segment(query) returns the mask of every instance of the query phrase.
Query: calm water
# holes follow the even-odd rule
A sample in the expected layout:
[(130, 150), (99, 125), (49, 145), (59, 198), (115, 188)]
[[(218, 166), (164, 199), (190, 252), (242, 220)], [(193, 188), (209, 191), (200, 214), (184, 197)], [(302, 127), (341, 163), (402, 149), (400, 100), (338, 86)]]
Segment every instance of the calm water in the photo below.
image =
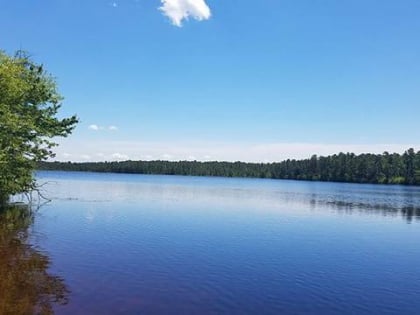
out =
[[(50, 292), (50, 302), (56, 314), (352, 314), (414, 314), (420, 314), (420, 187), (389, 186), (246, 179), (50, 172), (40, 172), (37, 176), (40, 182), (47, 182), (43, 189), (52, 202), (42, 207), (27, 230), (27, 238), (19, 239), (45, 261), (43, 272), (47, 280), (53, 279), (58, 292)], [(0, 294), (10, 291), (0, 286)], [(3, 244), (3, 251), (12, 252)]]

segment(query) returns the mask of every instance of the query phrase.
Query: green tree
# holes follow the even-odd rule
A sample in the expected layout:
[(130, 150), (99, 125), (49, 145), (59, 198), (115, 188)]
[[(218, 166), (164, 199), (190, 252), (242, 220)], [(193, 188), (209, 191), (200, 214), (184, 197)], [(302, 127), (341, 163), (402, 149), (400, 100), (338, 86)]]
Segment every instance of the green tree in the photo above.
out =
[(413, 148), (409, 148), (403, 155), (403, 159), (405, 166), (405, 183), (408, 184), (414, 184), (415, 182), (415, 152)]
[(52, 149), (57, 145), (53, 138), (58, 136), (65, 137), (70, 134), (78, 121), (76, 116), (61, 119), (56, 117), (61, 106), (62, 97), (58, 92), (55, 80), (49, 73), (44, 70), (42, 65), (36, 64), (25, 52), (18, 52), (13, 57), (0, 50), (0, 206), (5, 204), (10, 195), (32, 191), (36, 186), (32, 175), (37, 163), (54, 156)]
[(420, 184), (420, 152), (419, 150), (416, 154), (415, 161), (415, 176), (416, 184)]

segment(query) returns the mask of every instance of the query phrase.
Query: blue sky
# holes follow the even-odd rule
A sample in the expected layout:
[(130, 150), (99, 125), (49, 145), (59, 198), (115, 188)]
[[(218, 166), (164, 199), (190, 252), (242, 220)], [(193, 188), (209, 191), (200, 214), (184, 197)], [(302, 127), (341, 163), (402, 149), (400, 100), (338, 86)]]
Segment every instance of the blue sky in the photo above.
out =
[(71, 138), (60, 140), (61, 145), (57, 150), (57, 160), (170, 159), (270, 161), (343, 151), (365, 152), (400, 151), (412, 146), (420, 150), (420, 17), (420, 1), (356, 0), (348, 1), (326, 0), (229, 0), (114, 0), (0, 0), (0, 47), (10, 53), (18, 49), (26, 49), (54, 75), (64, 96), (62, 115), (77, 113), (81, 121)]

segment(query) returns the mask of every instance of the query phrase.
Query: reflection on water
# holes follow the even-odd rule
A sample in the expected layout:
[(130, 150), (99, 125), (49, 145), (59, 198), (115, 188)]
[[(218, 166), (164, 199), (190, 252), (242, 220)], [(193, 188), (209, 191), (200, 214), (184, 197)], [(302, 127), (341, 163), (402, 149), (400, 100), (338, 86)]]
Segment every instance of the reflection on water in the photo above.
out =
[(30, 228), (33, 222), (33, 213), (27, 207), (19, 206), (15, 206), (4, 210), (0, 210), (0, 314), (20, 315), (33, 314), (53, 314), (53, 306), (56, 304), (66, 304), (68, 301), (67, 297), (69, 292), (62, 278), (49, 274), (48, 270), (50, 263), (50, 258), (44, 253), (42, 253), (32, 246), (29, 241), (30, 235)]
[(238, 314), (245, 315), (261, 314), (268, 315), (289, 314), (356, 315), (418, 315), (420, 307), (420, 247), (418, 243), (420, 236), (420, 187), (344, 184), (252, 179), (200, 178), (194, 177), (48, 172), (38, 173), (39, 182), (47, 182), (45, 194), (53, 201), (45, 206), (33, 226), (33, 232), (47, 236), (36, 240), (37, 245), (46, 249), (54, 259), (54, 265), (72, 289), (70, 304), (55, 309), (57, 315), (179, 314), (188, 315)]
[(51, 186), (55, 186), (53, 199), (62, 201), (75, 202), (104, 203), (123, 202), (136, 203), (148, 201), (170, 204), (188, 204), (194, 206), (206, 205), (210, 207), (227, 208), (245, 208), (281, 210), (287, 208), (294, 211), (309, 209), (323, 212), (327, 211), (349, 214), (362, 214), (388, 216), (401, 216), (407, 223), (420, 222), (420, 187), (401, 186), (315, 182), (277, 180), (220, 178), (136, 175), (124, 174), (106, 174), (47, 172), (42, 172), (40, 178), (45, 175), (50, 181)]
[(403, 215), (406, 219), (408, 223), (410, 223), (412, 222), (414, 218), (418, 221), (420, 221), (420, 208), (416, 207), (405, 207), (401, 209), (402, 216)]
[(320, 198), (319, 199), (315, 197), (315, 198), (310, 199), (309, 203), (310, 203), (312, 209), (317, 209), (321, 208), (325, 209), (329, 209), (340, 212), (343, 212), (347, 214), (361, 213), (368, 214), (379, 214), (385, 216), (396, 216), (400, 215), (405, 219), (407, 223), (411, 223), (415, 220), (420, 222), (420, 208), (412, 205), (406, 206), (397, 205), (393, 204), (373, 203), (359, 202), (351, 202), (339, 200), (327, 200)]

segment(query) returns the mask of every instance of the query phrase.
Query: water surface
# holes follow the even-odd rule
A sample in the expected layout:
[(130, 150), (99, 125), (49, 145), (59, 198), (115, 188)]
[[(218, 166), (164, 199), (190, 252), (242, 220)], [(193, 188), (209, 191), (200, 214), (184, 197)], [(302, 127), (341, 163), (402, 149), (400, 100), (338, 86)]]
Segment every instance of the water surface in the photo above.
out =
[(41, 172), (36, 175), (40, 182), (48, 182), (42, 189), (52, 202), (41, 208), (31, 229), (31, 244), (51, 261), (48, 272), (61, 277), (70, 291), (67, 305), (55, 305), (55, 314), (358, 314), (420, 314), (420, 187), (305, 182), (277, 180), (81, 173)]

